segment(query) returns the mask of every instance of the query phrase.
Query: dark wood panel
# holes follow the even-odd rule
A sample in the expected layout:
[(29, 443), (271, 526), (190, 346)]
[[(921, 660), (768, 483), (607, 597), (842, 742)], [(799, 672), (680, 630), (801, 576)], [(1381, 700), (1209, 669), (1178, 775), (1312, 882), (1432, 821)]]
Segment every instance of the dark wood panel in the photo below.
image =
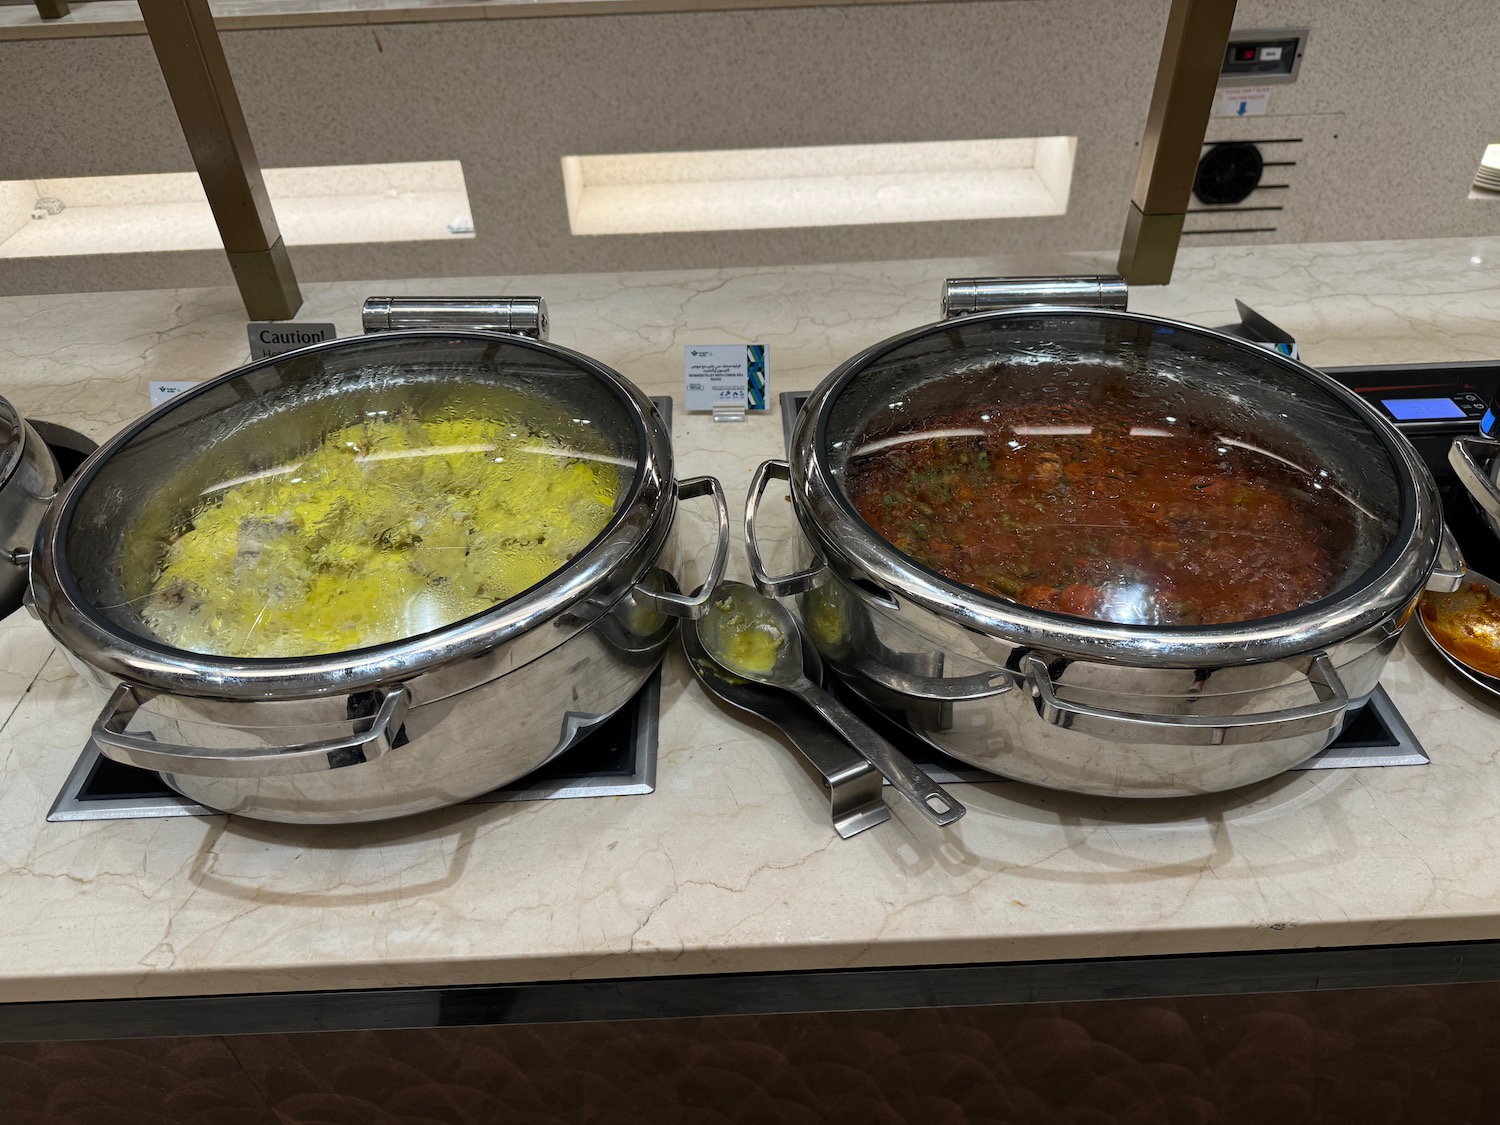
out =
[(0, 1045), (0, 1119), (8, 1125), (106, 1125), (170, 1121), (200, 1125), (429, 1125), (437, 1123), (644, 1125), (900, 1125), (1298, 1125), (1463, 1125), (1500, 1120), (1500, 983), (1312, 992), (909, 1010), (162, 1040)]

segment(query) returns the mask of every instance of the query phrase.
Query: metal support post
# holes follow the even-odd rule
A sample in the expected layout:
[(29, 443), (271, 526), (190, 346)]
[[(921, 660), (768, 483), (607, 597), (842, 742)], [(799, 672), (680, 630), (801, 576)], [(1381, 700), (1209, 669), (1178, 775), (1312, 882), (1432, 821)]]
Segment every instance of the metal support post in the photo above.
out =
[(1119, 273), (1131, 284), (1164, 284), (1170, 281), (1195, 174), (1236, 7), (1236, 0), (1172, 0), (1156, 81), (1142, 143), (1138, 173), (1118, 265)]
[(140, 0), (142, 15), (196, 167), (207, 196), (248, 315), (255, 320), (288, 319), (301, 307), (302, 299), (270, 201), (207, 0)]

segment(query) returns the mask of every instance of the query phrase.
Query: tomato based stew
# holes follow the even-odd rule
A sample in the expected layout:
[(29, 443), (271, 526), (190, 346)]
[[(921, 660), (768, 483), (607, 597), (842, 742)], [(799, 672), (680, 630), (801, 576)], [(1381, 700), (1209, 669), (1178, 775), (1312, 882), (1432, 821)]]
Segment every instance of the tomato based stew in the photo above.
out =
[(1110, 402), (1060, 402), (1053, 395), (1030, 402), (983, 405), (982, 384), (975, 389), (981, 402), (866, 435), (847, 463), (848, 494), (859, 513), (882, 537), (923, 565), (956, 582), (1033, 608), (1128, 624), (1188, 626), (1241, 622), (1295, 610), (1331, 593), (1345, 569), (1353, 528), (1347, 505), (1327, 475), (1290, 452), (1225, 434), (1211, 422), (1140, 403), (1137, 395), (1110, 395)]

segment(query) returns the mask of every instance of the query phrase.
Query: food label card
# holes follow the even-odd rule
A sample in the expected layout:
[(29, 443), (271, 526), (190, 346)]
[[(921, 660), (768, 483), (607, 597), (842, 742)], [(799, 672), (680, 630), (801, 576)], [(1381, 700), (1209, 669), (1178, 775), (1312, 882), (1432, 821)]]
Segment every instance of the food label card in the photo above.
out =
[(730, 344), (726, 345), (690, 345), (684, 348), (685, 374), (685, 404), (688, 411), (722, 411), (729, 409), (764, 411), (767, 405), (766, 346), (758, 344)]
[(169, 399), (199, 385), (199, 380), (153, 380), (149, 386), (150, 403), (152, 407), (158, 406)]

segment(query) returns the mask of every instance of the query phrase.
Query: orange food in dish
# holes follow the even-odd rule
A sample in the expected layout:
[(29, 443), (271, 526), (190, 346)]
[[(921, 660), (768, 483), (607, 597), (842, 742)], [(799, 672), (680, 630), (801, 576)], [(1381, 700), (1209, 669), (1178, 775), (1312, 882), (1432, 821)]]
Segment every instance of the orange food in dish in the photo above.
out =
[(1438, 645), (1465, 666), (1484, 675), (1500, 678), (1500, 597), (1484, 583), (1471, 581), (1465, 586), (1452, 594), (1439, 595), (1429, 594), (1424, 597), (1420, 611), (1430, 634)]

